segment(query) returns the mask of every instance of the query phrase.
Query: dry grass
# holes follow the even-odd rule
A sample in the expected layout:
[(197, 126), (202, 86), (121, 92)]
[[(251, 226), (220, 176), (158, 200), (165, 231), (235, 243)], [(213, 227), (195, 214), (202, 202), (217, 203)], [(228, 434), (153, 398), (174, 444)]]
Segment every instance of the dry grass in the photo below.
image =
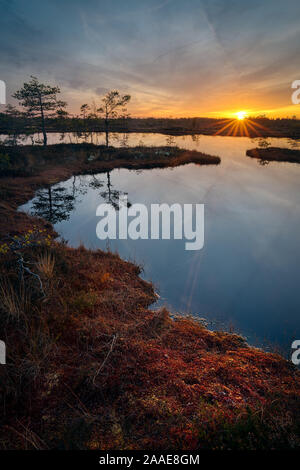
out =
[(53, 276), (55, 263), (55, 259), (53, 255), (50, 252), (46, 251), (38, 257), (36, 265), (40, 274), (47, 279), (51, 279)]
[(6, 312), (7, 316), (19, 320), (22, 315), (28, 310), (30, 303), (30, 297), (28, 296), (23, 284), (24, 283), (20, 283), (17, 287), (12, 281), (7, 278), (3, 278), (0, 282), (0, 301), (2, 305), (2, 309)]

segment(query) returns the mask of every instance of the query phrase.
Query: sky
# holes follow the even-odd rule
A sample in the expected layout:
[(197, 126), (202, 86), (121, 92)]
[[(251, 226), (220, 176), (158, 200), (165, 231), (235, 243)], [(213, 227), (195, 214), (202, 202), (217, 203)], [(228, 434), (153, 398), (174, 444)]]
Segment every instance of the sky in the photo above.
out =
[(33, 74), (46, 83), (59, 85), (61, 89), (61, 98), (68, 102), (68, 111), (77, 114), (81, 104), (94, 102), (100, 105), (102, 95), (113, 88), (132, 96), (128, 110), (132, 116), (147, 117), (227, 116), (237, 111), (245, 110), (251, 115), (266, 114), (270, 117), (300, 115), (300, 105), (293, 105), (291, 99), (291, 83), (300, 78), (300, 1), (294, 0), (118, 0), (0, 0), (0, 79), (6, 81), (8, 98)]

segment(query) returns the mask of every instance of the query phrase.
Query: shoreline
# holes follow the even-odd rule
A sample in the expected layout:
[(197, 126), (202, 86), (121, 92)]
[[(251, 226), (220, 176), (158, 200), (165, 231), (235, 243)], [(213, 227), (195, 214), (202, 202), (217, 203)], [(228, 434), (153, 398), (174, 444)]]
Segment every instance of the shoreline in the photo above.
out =
[[(131, 129), (123, 128), (117, 128), (109, 131), (109, 134), (160, 134), (164, 136), (178, 137), (191, 136), (200, 136), (227, 137), (231, 137), (238, 138), (242, 137), (253, 138), (285, 138), (295, 140), (300, 139), (300, 129), (295, 132), (291, 131), (269, 130), (256, 132), (249, 130), (248, 135), (243, 131), (237, 131), (234, 136), (225, 131), (221, 132), (208, 130), (209, 129), (195, 130), (183, 130), (166, 129), (136, 128)], [(105, 134), (105, 128), (96, 128), (86, 131), (84, 130), (78, 131), (70, 129), (71, 130), (48, 129), (46, 134), (78, 134), (82, 135), (87, 134)], [(15, 135), (13, 131), (0, 131), (0, 135), (5, 136)], [(25, 129), (17, 135), (23, 136), (26, 135), (26, 131)], [(41, 134), (39, 129), (34, 130), (34, 134)], [(37, 146), (43, 146), (43, 144), (34, 144)], [(46, 145), (59, 145), (57, 144), (48, 144)]]
[[(35, 167), (35, 153), (30, 153), (28, 159), (33, 168), (27, 166), (27, 176), (0, 178), (1, 201), (0, 206), (0, 237), (8, 233), (28, 241), (22, 251), (24, 258), (41, 277), (45, 296), (41, 296), (39, 284), (27, 273), (24, 281), (25, 297), (20, 297), (16, 270), (18, 255), (12, 248), (0, 257), (0, 275), (7, 288), (0, 293), (2, 310), (5, 320), (1, 327), (9, 352), (9, 361), (1, 381), (0, 392), (5, 398), (5, 412), (0, 433), (2, 448), (75, 449), (164, 450), (171, 447), (182, 450), (217, 449), (300, 448), (297, 432), (300, 397), (300, 373), (292, 363), (273, 353), (249, 346), (242, 337), (235, 334), (209, 330), (196, 318), (172, 315), (164, 308), (154, 312), (148, 308), (156, 299), (152, 284), (141, 279), (139, 267), (109, 252), (70, 247), (50, 239), (56, 237), (51, 224), (16, 211), (19, 205), (29, 199), (38, 188), (61, 181), (84, 170), (98, 172), (103, 162), (96, 159), (89, 161), (91, 147), (83, 145), (74, 157), (71, 147), (59, 165), (56, 152), (47, 148), (43, 151), (44, 165)], [(106, 172), (121, 165), (160, 164), (166, 166), (190, 163), (190, 159), (202, 161), (212, 157), (183, 152), (170, 155), (157, 154), (157, 158), (141, 163), (142, 157), (130, 160), (117, 148), (102, 168)], [(30, 231), (42, 241), (38, 246)], [(19, 313), (16, 318), (13, 305), (18, 305)], [(132, 155), (141, 148), (127, 151)], [(55, 149), (61, 153), (63, 147)]]
[[(6, 170), (2, 170), (2, 177), (0, 177), (0, 228), (0, 238), (8, 232), (19, 234), (19, 228), (24, 229), (33, 221), (32, 217), (24, 217), (24, 213), (15, 211), (17, 208), (32, 198), (36, 190), (65, 180), (73, 176), (81, 174), (91, 174), (109, 172), (116, 168), (141, 169), (164, 168), (192, 163), (200, 165), (210, 164), (217, 165), (222, 161), (219, 157), (209, 155), (196, 151), (182, 150), (175, 147), (145, 147), (119, 148), (99, 146), (92, 144), (57, 144), (46, 147), (32, 146), (7, 147), (0, 145), (0, 154), (7, 154), (13, 163), (9, 162)], [(49, 223), (36, 220), (36, 224), (49, 228)]]
[[(240, 121), (235, 118), (206, 118), (196, 117), (194, 118), (134, 118), (120, 119), (111, 119), (108, 133), (158, 133), (166, 135), (214, 135), (244, 137), (276, 137), (300, 139), (300, 119), (278, 118), (279, 119), (258, 118), (250, 118)], [(105, 122), (100, 119), (84, 119), (76, 117), (61, 120), (51, 119), (46, 120), (46, 129), (47, 133), (81, 133), (106, 132)], [(39, 132), (41, 127), (37, 121), (31, 121), (25, 122), (21, 120), (8, 121), (3, 113), (0, 117), (0, 134), (17, 134)]]

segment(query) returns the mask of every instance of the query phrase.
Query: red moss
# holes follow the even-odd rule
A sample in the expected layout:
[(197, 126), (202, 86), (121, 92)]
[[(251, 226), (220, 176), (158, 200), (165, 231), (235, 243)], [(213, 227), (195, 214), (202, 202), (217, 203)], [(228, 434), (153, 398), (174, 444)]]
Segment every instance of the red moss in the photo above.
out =
[[(139, 268), (110, 253), (94, 252), (82, 248), (74, 250), (56, 243), (51, 249), (56, 261), (55, 275), (48, 286), (48, 294), (42, 302), (36, 301), (33, 306), (39, 316), (44, 319), (43, 327), (48, 336), (50, 352), (46, 359), (39, 358), (39, 370), (32, 383), (19, 391), (14, 376), (24, 365), (25, 360), (32, 369), (36, 360), (29, 355), (31, 338), (19, 335), (15, 328), (7, 331), (7, 342), (16, 348), (14, 370), (8, 366), (7, 380), (10, 385), (6, 391), (6, 412), (3, 422), (2, 441), (7, 448), (30, 448), (35, 447), (23, 436), (22, 425), (40, 437), (38, 447), (122, 449), (150, 449), (253, 448), (278, 446), (289, 447), (296, 446), (297, 407), (299, 403), (300, 377), (295, 368), (281, 357), (249, 347), (240, 337), (226, 333), (212, 332), (190, 318), (179, 318), (172, 320), (166, 310), (154, 312), (146, 308), (155, 298), (152, 286), (138, 277)], [(1, 272), (11, 276), (12, 261), (2, 259)], [(26, 254), (35, 259), (37, 251)]]

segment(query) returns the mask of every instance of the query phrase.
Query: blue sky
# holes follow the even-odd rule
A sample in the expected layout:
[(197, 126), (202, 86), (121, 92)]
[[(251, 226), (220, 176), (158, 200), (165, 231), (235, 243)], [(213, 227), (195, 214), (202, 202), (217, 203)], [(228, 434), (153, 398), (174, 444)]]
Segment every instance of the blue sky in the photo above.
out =
[(253, 0), (249, 2), (234, 0), (126, 0), (97, 0), (0, 0), (1, 9), (0, 22), (0, 79), (7, 81), (8, 94), (13, 93), (32, 73), (43, 81), (60, 85), (63, 97), (69, 104), (70, 111), (77, 112), (81, 103), (94, 101), (99, 104), (102, 93), (115, 88), (132, 95), (131, 114), (138, 116), (183, 116), (222, 115), (229, 111), (244, 109), (257, 113), (264, 112), (283, 115), (297, 114), (297, 106), (291, 104), (291, 82), (300, 78), (299, 62), (300, 54), (300, 2), (296, 0)]

